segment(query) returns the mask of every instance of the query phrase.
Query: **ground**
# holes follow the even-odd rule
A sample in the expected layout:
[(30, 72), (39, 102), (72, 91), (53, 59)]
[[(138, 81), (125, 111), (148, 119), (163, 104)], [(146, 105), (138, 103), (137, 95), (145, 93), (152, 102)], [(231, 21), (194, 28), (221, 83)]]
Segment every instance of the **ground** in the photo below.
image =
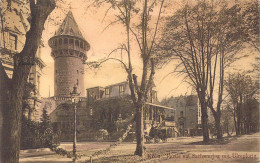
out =
[[(258, 162), (259, 158), (259, 143), (260, 133), (257, 133), (249, 135), (244, 135), (240, 137), (234, 137), (227, 139), (221, 144), (201, 145), (202, 137), (182, 137), (169, 139), (166, 143), (150, 144), (146, 144), (146, 155), (142, 158), (137, 156), (133, 156), (135, 149), (136, 143), (122, 143), (116, 146), (112, 146), (110, 150), (105, 153), (101, 153), (97, 156), (92, 156), (93, 163), (120, 162), (162, 162), (166, 163), (177, 162), (185, 163), (218, 162), (236, 162), (251, 163)], [(71, 159), (60, 156), (52, 152), (45, 149), (37, 151), (33, 150), (29, 151), (21, 151), (21, 155), (20, 162), (56, 162), (70, 162)], [(90, 162), (90, 155), (98, 151), (108, 149), (111, 143), (107, 142), (80, 142), (77, 146), (80, 153), (85, 155), (78, 162)], [(72, 148), (72, 143), (62, 143), (61, 147), (71, 151)]]

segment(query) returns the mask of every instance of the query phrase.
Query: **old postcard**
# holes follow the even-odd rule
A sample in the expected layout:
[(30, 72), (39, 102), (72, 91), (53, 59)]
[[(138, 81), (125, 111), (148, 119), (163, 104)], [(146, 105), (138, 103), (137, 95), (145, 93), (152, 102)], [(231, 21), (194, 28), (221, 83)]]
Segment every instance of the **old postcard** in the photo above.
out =
[(0, 32), (0, 158), (2, 163), (27, 162), (101, 162), (166, 162), (188, 162), (259, 162), (259, 44), (259, 2), (255, 0), (2, 0), (0, 10), (1, 21)]

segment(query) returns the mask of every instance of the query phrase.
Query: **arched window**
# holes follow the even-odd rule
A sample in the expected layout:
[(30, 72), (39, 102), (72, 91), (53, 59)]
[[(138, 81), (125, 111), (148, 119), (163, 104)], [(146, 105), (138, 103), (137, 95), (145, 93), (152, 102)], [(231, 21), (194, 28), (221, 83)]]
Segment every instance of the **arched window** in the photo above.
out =
[(80, 47), (83, 48), (83, 42), (80, 42)]
[(72, 39), (70, 39), (69, 42), (70, 45), (73, 45), (74, 44), (74, 40)]
[(54, 46), (57, 46), (57, 39), (55, 39), (54, 44)]
[(66, 37), (64, 40), (64, 44), (68, 45), (66, 44), (68, 44), (68, 39)]
[(76, 39), (75, 44), (78, 48), (79, 46), (79, 41), (77, 40)]
[(60, 37), (59, 41), (59, 45), (62, 45), (62, 39)]

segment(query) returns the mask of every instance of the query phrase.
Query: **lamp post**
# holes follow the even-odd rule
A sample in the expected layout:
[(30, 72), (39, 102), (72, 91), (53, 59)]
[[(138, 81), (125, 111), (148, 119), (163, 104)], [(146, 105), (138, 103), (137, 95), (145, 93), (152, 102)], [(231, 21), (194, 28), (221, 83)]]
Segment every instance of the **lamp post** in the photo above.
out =
[(76, 153), (76, 145), (77, 141), (76, 134), (76, 126), (77, 124), (76, 119), (77, 121), (76, 115), (77, 107), (76, 105), (78, 101), (78, 96), (81, 94), (77, 92), (77, 89), (76, 85), (74, 85), (73, 90), (74, 91), (70, 92), (72, 103), (74, 103), (74, 128), (73, 143), (73, 154), (74, 158), (73, 161), (75, 162), (77, 158)]

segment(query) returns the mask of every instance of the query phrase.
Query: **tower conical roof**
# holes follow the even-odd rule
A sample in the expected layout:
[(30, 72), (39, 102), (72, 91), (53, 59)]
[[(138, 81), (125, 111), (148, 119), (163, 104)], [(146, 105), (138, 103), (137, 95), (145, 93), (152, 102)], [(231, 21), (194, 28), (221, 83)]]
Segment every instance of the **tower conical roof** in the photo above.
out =
[(56, 31), (54, 36), (57, 36), (64, 35), (77, 37), (82, 39), (85, 40), (81, 33), (77, 24), (75, 20), (71, 11), (70, 10), (60, 26), (58, 30)]

